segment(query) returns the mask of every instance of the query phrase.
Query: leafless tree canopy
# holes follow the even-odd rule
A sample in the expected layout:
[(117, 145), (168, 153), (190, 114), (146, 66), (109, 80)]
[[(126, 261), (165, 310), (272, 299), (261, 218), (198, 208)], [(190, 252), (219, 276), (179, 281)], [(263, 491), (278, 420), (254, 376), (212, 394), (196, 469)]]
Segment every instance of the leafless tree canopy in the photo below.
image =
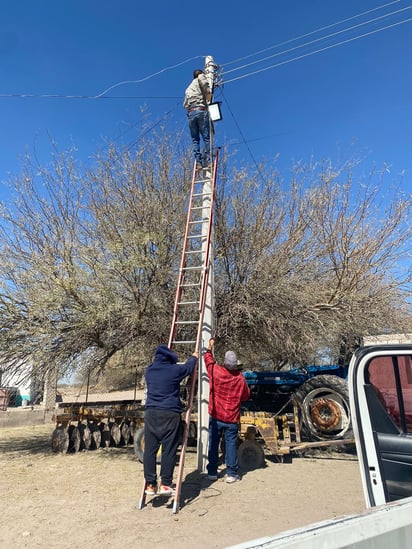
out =
[(112, 150), (105, 156), (98, 156), (93, 171), (81, 171), (71, 155), (56, 155), (52, 167), (44, 168), (27, 160), (23, 176), (13, 181), (17, 199), (11, 208), (3, 208), (1, 214), (1, 294), (0, 298), (1, 348), (5, 362), (12, 367), (28, 361), (41, 370), (57, 365), (67, 367), (88, 363), (93, 368), (103, 367), (108, 360), (120, 350), (127, 350), (134, 361), (151, 355), (156, 341), (166, 341), (172, 308), (177, 266), (180, 256), (187, 197), (191, 178), (188, 160), (166, 134), (155, 140), (143, 142), (133, 155)]
[[(31, 363), (40, 374), (56, 366), (62, 371), (82, 365), (99, 371), (111, 360), (142, 368), (150, 360), (154, 347), (168, 337), (181, 250), (192, 166), (191, 158), (172, 135), (161, 132), (141, 141), (132, 152), (111, 148), (108, 153), (97, 155), (93, 168), (85, 169), (78, 165), (73, 153), (55, 155), (50, 167), (40, 166), (27, 157), (22, 175), (13, 179), (14, 203), (0, 210), (0, 346), (3, 362), (10, 370)], [(277, 173), (230, 168), (228, 162), (222, 162), (217, 192), (215, 267), (216, 332), (222, 347), (230, 345), (251, 367), (270, 360), (275, 367), (286, 363), (305, 364), (326, 351), (336, 359), (342, 343), (350, 344), (361, 335), (389, 330), (410, 330), (408, 302), (410, 275), (407, 270), (411, 245), (410, 211), (411, 197), (389, 191), (375, 174), (366, 181), (353, 181), (351, 167), (333, 168), (328, 164), (296, 168), (288, 180)]]
[(367, 181), (353, 181), (353, 166), (349, 163), (338, 169), (325, 163), (304, 167), (296, 166), (290, 180), (285, 180), (278, 174), (263, 177), (260, 171), (254, 178), (248, 171), (239, 171), (232, 176), (232, 190), (230, 194), (220, 187), (217, 221), (217, 315), (218, 331), (225, 342), (242, 350), (247, 362), (256, 365), (266, 360), (274, 365), (315, 363), (326, 353), (330, 360), (338, 360), (341, 353), (350, 353), (362, 335), (396, 330), (405, 331), (411, 327), (407, 297), (410, 293), (410, 268), (411, 230), (410, 221), (411, 198), (385, 188), (378, 174), (371, 174)]

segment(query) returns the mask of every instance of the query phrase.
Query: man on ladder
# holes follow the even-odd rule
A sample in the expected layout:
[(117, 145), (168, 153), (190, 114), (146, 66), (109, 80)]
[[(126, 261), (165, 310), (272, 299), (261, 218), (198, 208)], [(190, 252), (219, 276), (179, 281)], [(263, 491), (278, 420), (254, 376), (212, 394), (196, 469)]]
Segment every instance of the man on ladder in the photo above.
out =
[[(187, 111), (188, 121), (189, 128), (193, 144), (193, 149), (196, 162), (198, 168), (208, 168), (210, 164), (210, 123), (208, 105), (213, 95), (206, 77), (202, 70), (196, 69), (193, 73), (193, 80), (186, 90), (183, 106)], [(200, 149), (200, 136), (202, 136), (204, 145), (204, 151), (203, 158)]]
[[(178, 356), (164, 344), (156, 349), (154, 361), (146, 370), (145, 375), (147, 391), (145, 410), (144, 435), (145, 439), (144, 460), (144, 475), (146, 483), (145, 495), (153, 496), (157, 494), (167, 496), (174, 495), (174, 490), (172, 485), (177, 449), (180, 442), (181, 430), (181, 415), (183, 408), (180, 399), (180, 384), (183, 379), (192, 374), (199, 356), (199, 352), (194, 352), (184, 364), (178, 364)], [(160, 487), (157, 485), (156, 456), (160, 446), (162, 446), (160, 475), (161, 479)]]

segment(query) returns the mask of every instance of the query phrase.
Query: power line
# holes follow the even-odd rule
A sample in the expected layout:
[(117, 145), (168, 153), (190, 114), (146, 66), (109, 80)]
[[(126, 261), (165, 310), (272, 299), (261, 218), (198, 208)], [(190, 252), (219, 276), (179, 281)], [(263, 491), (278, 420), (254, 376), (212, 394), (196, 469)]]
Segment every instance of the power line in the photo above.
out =
[[(158, 71), (138, 80), (129, 80), (116, 83), (97, 95), (41, 94), (0, 94), (0, 98), (25, 98), (66, 99), (93, 100), (99, 99), (116, 100), (145, 99), (178, 99), (178, 96), (107, 96), (106, 94), (111, 90), (122, 85), (144, 82), (164, 72), (178, 67), (190, 61), (204, 57), (204, 56), (197, 55), (176, 64), (162, 68)], [(234, 68), (226, 72), (226, 74), (246, 68), (254, 64), (261, 63), (267, 60), (290, 52), (303, 47), (325, 39), (330, 38), (339, 34), (401, 12), (412, 8), (409, 6), (384, 15), (330, 34), (305, 43), (239, 67)], [(320, 28), (292, 39), (283, 42), (221, 65), (223, 67), (254, 56), (264, 52), (298, 40), (343, 23), (384, 8), (399, 2), (401, 0), (395, 0), (388, 3)], [(229, 80), (223, 83), (228, 83), (251, 76), (258, 73), (280, 66), (349, 42), (410, 21), (411, 19), (406, 20), (351, 38), (294, 58), (286, 61), (281, 62)]]
[(263, 68), (231, 79), (223, 83), (226, 84), (231, 83), (238, 80), (249, 77), (262, 72), (290, 63), (321, 52), (359, 39), (400, 25), (408, 22), (412, 21), (412, 17), (398, 22), (394, 23), (390, 25), (374, 30), (352, 38), (345, 40), (339, 42), (302, 55)]
[(225, 73), (226, 74), (237, 71), (250, 66), (284, 54), (289, 53), (293, 51), (326, 39), (334, 37), (338, 35), (380, 20), (393, 15), (397, 14), (406, 10), (411, 9), (412, 5), (399, 10), (383, 15), (338, 31), (302, 44), (294, 47), (287, 50), (282, 51), (252, 62), (230, 70)]
[(178, 99), (181, 97), (175, 96), (100, 96), (78, 95), (50, 94), (0, 94), (0, 98), (44, 98), (48, 99), (52, 98), (63, 99), (70, 99), (93, 100), (114, 100), (147, 99)]
[(248, 142), (245, 138), (242, 131), (226, 98), (222, 90), (222, 97), (224, 98), (225, 102), (226, 105), (238, 130), (241, 137), (243, 143), (246, 147), (253, 162), (256, 168), (258, 173), (262, 179), (262, 180), (266, 180), (248, 144)]
[[(139, 99), (178, 99), (178, 96), (107, 96), (106, 94), (111, 90), (119, 86), (134, 83), (141, 83), (154, 77), (166, 71), (180, 66), (188, 62), (203, 57), (201, 56), (194, 56), (174, 65), (166, 67), (141, 79), (118, 82), (97, 95), (41, 94), (0, 94), (0, 98), (47, 98), (93, 100), (98, 99), (120, 100)], [(283, 51), (235, 68), (228, 71), (225, 74), (237, 71), (250, 66), (287, 53), (340, 34), (404, 11), (412, 8), (412, 6), (406, 7), (352, 26)], [(272, 46), (240, 58), (221, 65), (223, 67), (259, 54), (292, 42), (346, 22), (399, 2), (401, 0), (394, 0), (394, 1), (320, 28), (300, 36)], [(407, 19), (397, 23), (351, 38), (294, 58), (229, 80), (225, 82), (226, 84), (291, 62), (358, 39), (410, 21), (412, 19)]]
[(96, 95), (91, 96), (89, 95), (78, 95), (56, 94), (0, 94), (0, 98), (49, 98), (78, 99), (109, 99), (113, 100), (124, 99), (179, 99), (175, 96), (106, 96), (107, 93), (117, 87), (128, 84), (142, 83), (164, 72), (178, 67), (191, 61), (204, 57), (199, 55), (187, 59), (176, 64), (162, 68), (158, 71), (138, 80), (132, 80), (122, 81), (112, 85), (102, 92)]
[(277, 44), (239, 58), (220, 65), (222, 67), (241, 61), (260, 54), (270, 50), (290, 43), (312, 35), (327, 29), (349, 21), (368, 14), (378, 10), (389, 6), (400, 1), (401, 0), (395, 0), (388, 3), (350, 17), (328, 25), (315, 30)]
[(135, 80), (131, 80), (119, 82), (111, 86), (99, 94), (95, 96), (96, 99), (100, 98), (113, 89), (122, 85), (129, 84), (141, 83), (146, 81), (164, 72), (178, 67), (190, 61), (201, 58), (206, 56), (194, 56), (174, 65), (169, 66), (162, 69), (141, 79)]

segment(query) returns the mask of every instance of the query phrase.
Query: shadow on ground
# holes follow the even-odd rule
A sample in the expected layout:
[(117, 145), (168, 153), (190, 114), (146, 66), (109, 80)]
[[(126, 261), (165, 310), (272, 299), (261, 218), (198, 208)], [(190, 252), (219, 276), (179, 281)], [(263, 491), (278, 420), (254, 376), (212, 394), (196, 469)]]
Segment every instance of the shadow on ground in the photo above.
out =
[(37, 428), (16, 429), (14, 433), (10, 433), (11, 430), (8, 430), (7, 436), (0, 432), (0, 453), (4, 454), (5, 453), (12, 454), (17, 452), (20, 456), (24, 454), (28, 455), (43, 454), (51, 454), (51, 438), (52, 428)]

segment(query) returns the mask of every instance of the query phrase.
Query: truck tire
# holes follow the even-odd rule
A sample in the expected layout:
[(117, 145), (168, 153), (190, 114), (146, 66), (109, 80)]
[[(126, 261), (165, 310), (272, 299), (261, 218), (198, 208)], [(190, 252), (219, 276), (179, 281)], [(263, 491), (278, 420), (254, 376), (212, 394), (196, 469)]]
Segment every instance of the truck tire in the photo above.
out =
[(349, 396), (347, 382), (343, 379), (337, 376), (331, 375), (320, 375), (312, 378), (307, 381), (296, 391), (295, 395), (302, 414), (302, 434), (308, 441), (316, 441), (340, 439), (348, 439), (353, 437), (352, 425), (350, 415)]

